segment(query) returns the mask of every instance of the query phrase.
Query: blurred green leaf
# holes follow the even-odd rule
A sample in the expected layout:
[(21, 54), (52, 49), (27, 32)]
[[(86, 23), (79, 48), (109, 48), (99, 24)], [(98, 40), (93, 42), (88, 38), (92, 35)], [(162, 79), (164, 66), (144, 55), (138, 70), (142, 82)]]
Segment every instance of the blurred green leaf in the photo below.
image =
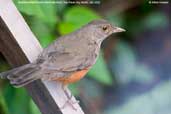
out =
[[(55, 38), (55, 36), (53, 32), (54, 31), (56, 27), (55, 27), (57, 23), (57, 8), (55, 4), (24, 4), (20, 4), (19, 5), (18, 0), (16, 0), (14, 1), (18, 9), (25, 14), (29, 15), (31, 17), (26, 17), (26, 21), (28, 21), (28, 23), (31, 29), (40, 42), (40, 43), (43, 47), (47, 47)], [(34, 0), (37, 1), (39, 0)]]
[(92, 20), (99, 18), (100, 17), (96, 14), (97, 13), (87, 7), (82, 7), (76, 6), (78, 7), (72, 7), (72, 8), (68, 10), (68, 13), (67, 11), (64, 17), (65, 21), (73, 23), (79, 23), (79, 25), (82, 25)]
[(30, 24), (31, 29), (36, 36), (40, 42), (40, 44), (44, 47), (46, 47), (55, 39), (55, 35), (53, 33), (51, 29), (52, 29), (54, 28), (50, 28), (44, 23), (40, 20), (39, 20), (36, 18), (31, 18), (29, 22)]
[(3, 96), (0, 92), (0, 114), (8, 114), (8, 109)]
[(102, 55), (103, 54), (100, 54), (98, 59), (97, 60), (96, 64), (92, 67), (92, 69), (88, 72), (89, 76), (102, 83), (107, 85), (111, 85), (112, 83), (112, 79), (110, 74), (107, 68), (106, 64)]
[[(57, 14), (57, 8), (55, 4), (47, 4), (49, 5), (45, 4), (21, 4), (17, 2), (20, 0), (14, 0), (14, 2), (17, 8), (22, 12), (28, 15), (34, 16), (40, 19), (40, 20), (45, 22), (52, 26), (56, 24), (54, 23), (56, 23), (58, 18), (57, 17), (56, 12)], [(36, 1), (40, 1), (38, 0), (33, 0)]]
[(28, 107), (29, 103), (29, 100), (30, 98), (27, 93), (25, 89), (23, 88), (19, 88), (21, 89), (16, 89), (15, 91), (15, 95), (13, 99), (11, 99), (12, 102), (11, 103), (12, 107), (11, 105), (12, 113), (15, 114), (19, 114), (23, 113), (26, 114), (30, 114), (28, 113), (29, 111)]
[(29, 109), (28, 109), (30, 97), (28, 95), (25, 89), (23, 88), (18, 89), (11, 87), (13, 86), (8, 85), (4, 88), (3, 93), (4, 91), (5, 100), (7, 104), (7, 105), (9, 108), (9, 112), (12, 114), (29, 114)]
[(61, 22), (59, 26), (59, 30), (60, 34), (64, 35), (69, 33), (75, 30), (76, 26), (79, 26), (68, 22)]
[(63, 22), (59, 24), (58, 31), (59, 29), (60, 34), (65, 35), (63, 34), (67, 34), (74, 31), (82, 26), (95, 19), (97, 19), (101, 17), (95, 13), (95, 12), (88, 8), (86, 7), (76, 6), (74, 7), (73, 7), (67, 10), (64, 16), (64, 18)]
[(77, 95), (75, 96), (79, 95), (78, 84), (79, 83), (74, 83), (69, 85), (69, 89), (71, 90), (72, 94)]
[(41, 113), (35, 103), (34, 103), (31, 99), (29, 103), (31, 104), (29, 104), (30, 108), (31, 114), (41, 114)]

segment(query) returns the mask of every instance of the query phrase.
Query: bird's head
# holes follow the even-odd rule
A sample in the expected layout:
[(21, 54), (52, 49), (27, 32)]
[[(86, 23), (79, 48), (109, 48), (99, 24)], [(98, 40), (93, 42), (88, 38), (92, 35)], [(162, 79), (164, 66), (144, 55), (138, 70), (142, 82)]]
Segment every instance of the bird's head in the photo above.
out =
[(126, 31), (124, 29), (117, 27), (109, 23), (108, 21), (100, 19), (101, 20), (95, 20), (90, 22), (87, 26), (91, 31), (93, 38), (92, 36), (93, 40), (94, 40), (98, 42), (98, 41), (102, 41), (109, 36), (114, 33), (122, 32)]

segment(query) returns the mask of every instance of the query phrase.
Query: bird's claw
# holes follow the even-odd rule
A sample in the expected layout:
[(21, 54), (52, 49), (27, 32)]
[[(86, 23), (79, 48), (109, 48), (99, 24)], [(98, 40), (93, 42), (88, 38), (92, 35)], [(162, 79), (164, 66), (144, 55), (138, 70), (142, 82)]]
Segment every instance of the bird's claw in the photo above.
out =
[(73, 105), (79, 103), (79, 101), (75, 100), (77, 101), (73, 101), (70, 97), (70, 99), (68, 99), (60, 109), (64, 109), (67, 105), (70, 105), (73, 109), (73, 110), (77, 111), (77, 110), (76, 106)]

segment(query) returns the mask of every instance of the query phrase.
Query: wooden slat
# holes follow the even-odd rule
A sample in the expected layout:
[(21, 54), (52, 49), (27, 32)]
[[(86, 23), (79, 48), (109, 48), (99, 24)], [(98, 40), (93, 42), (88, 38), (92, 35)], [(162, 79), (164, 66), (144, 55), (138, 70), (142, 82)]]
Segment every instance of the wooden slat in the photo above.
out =
[[(41, 52), (42, 48), (37, 40), (31, 31), (21, 15), (16, 8), (12, 1), (13, 0), (0, 0), (0, 50), (1, 52), (7, 60), (12, 67), (16, 67), (31, 62), (33, 62)], [(75, 108), (77, 108), (77, 110), (75, 110), (69, 105), (64, 108), (65, 109), (61, 109), (58, 107), (62, 107), (67, 100), (67, 98), (65, 95), (60, 83), (52, 82), (47, 82), (39, 80), (37, 80), (30, 84), (25, 87), (39, 108), (42, 113), (43, 114), (84, 114), (84, 113), (78, 104), (74, 104)], [(72, 101), (76, 101), (74, 97), (73, 97)]]

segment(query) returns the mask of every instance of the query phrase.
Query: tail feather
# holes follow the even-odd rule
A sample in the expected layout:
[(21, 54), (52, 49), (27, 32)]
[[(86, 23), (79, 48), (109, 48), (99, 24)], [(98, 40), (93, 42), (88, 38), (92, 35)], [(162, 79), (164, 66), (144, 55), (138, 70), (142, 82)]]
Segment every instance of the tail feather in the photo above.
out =
[(5, 78), (9, 79), (11, 84), (12, 84), (16, 87), (20, 87), (26, 85), (31, 82), (38, 79), (41, 76), (37, 74), (39, 74), (40, 67), (38, 65), (32, 64), (26, 64), (26, 65), (13, 69), (9, 71), (0, 73), (0, 77), (4, 79)]
[(17, 69), (13, 69), (5, 72), (0, 73), (0, 78), (5, 79), (7, 79), (7, 76), (16, 70)]
[(5, 79), (6, 79), (9, 74), (9, 72), (3, 72), (1, 73), (0, 74), (0, 78)]
[(17, 88), (20, 87), (22, 87), (38, 79), (40, 79), (36, 77), (36, 78), (29, 79), (18, 82), (11, 82), (12, 85)]
[(29, 74), (33, 73), (39, 69), (38, 67), (30, 67), (30, 65), (27, 69), (27, 67), (18, 69), (14, 71), (7, 76), (8, 79), (12, 80), (13, 79), (17, 79), (24, 78), (24, 77), (29, 75)]
[(34, 80), (39, 78), (40, 76), (38, 72), (38, 70), (40, 69), (36, 68), (32, 70), (20, 75), (19, 77), (15, 78), (13, 78), (9, 79), (11, 80), (11, 84), (15, 85), (19, 85), (20, 86), (24, 84), (26, 84), (24, 85), (28, 84), (28, 80), (30, 83), (30, 81), (34, 81)]

